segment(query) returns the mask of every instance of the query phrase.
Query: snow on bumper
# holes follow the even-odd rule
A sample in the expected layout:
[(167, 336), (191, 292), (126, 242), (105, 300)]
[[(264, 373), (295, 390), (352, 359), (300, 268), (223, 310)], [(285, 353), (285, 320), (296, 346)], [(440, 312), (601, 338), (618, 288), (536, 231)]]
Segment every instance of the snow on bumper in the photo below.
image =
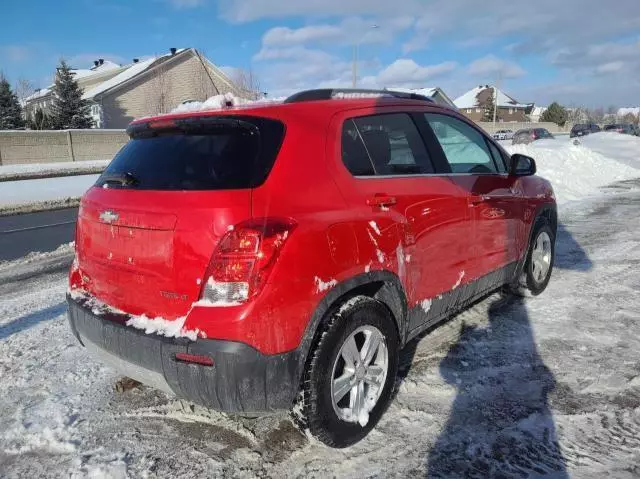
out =
[[(237, 342), (208, 339), (199, 339), (195, 342), (185, 338), (173, 338), (147, 334), (126, 324), (128, 319), (126, 315), (110, 314), (96, 315), (90, 306), (67, 296), (69, 323), (76, 338), (98, 357), (121, 373), (141, 382), (210, 408), (228, 412), (257, 413), (289, 409), (293, 404), (299, 385), (300, 364), (298, 351), (274, 355), (264, 355), (248, 345)], [(213, 367), (179, 361), (175, 358), (178, 353), (207, 356), (213, 359)]]

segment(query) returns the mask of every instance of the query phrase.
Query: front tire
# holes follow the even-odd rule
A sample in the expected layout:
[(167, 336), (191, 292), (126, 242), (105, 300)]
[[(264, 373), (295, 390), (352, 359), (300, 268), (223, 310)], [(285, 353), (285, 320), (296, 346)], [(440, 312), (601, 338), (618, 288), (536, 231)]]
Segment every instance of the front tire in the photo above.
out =
[(395, 383), (398, 363), (398, 334), (392, 317), (384, 305), (368, 297), (358, 296), (346, 302), (330, 319), (323, 330), (305, 374), (304, 391), (304, 411), (308, 428), (317, 439), (329, 446), (339, 448), (350, 446), (365, 437), (375, 426), (389, 404)]
[(554, 264), (555, 256), (555, 234), (546, 218), (539, 218), (535, 223), (533, 232), (531, 242), (528, 248), (524, 267), (520, 276), (516, 284), (512, 285), (511, 290), (514, 293), (521, 296), (536, 296), (542, 293), (547, 287), (550, 280)]

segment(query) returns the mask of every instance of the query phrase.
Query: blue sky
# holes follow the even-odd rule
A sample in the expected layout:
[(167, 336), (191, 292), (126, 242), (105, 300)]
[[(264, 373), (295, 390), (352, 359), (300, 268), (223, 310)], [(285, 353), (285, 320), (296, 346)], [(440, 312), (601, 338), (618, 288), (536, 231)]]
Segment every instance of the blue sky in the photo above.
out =
[(8, 1), (3, 8), (3, 20), (0, 32), (0, 70), (14, 83), (20, 78), (30, 79), (37, 87), (47, 87), (59, 57), (65, 57), (75, 68), (88, 68), (96, 57), (125, 64), (133, 58), (166, 53), (169, 47), (199, 47), (213, 62), (231, 72), (233, 68), (252, 69), (271, 96), (283, 95), (299, 89), (326, 86), (350, 86), (353, 44), (358, 44), (359, 86), (376, 87), (412, 87), (441, 86), (452, 98), (477, 85), (501, 80), (501, 88), (522, 102), (547, 103), (555, 99), (566, 104), (640, 106), (640, 0), (509, 0), (298, 0), (68, 0), (60, 3), (47, 0)]

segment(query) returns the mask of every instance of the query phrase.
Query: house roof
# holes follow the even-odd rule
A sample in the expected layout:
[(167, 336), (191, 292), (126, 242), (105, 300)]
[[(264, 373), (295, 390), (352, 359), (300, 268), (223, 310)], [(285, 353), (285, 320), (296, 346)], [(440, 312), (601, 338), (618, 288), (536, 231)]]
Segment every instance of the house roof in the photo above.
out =
[(626, 107), (624, 108), (620, 108), (617, 113), (618, 117), (622, 117), (630, 113), (634, 115), (640, 115), (640, 107)]
[[(79, 69), (71, 70), (76, 79), (84, 79), (118, 69), (123, 69), (119, 73), (105, 81), (97, 84), (92, 88), (88, 89), (83, 93), (82, 98), (88, 100), (94, 100), (95, 98), (126, 84), (149, 70), (159, 64), (177, 57), (187, 52), (197, 53), (193, 48), (177, 49), (175, 54), (170, 53), (122, 66), (112, 62), (106, 61), (101, 65), (92, 68), (87, 70)], [(239, 88), (217, 67), (207, 59), (203, 58), (215, 77), (217, 81), (224, 83), (241, 93)], [(52, 92), (53, 84), (49, 87), (42, 89), (25, 99), (25, 101), (31, 101), (46, 96)]]
[(177, 49), (175, 55), (170, 53), (168, 54), (156, 57), (152, 57), (146, 60), (135, 63), (131, 63), (125, 70), (108, 80), (85, 92), (82, 98), (90, 100), (114, 88), (122, 85), (146, 71), (161, 61), (173, 56), (176, 56), (188, 50), (189, 49)]
[(440, 87), (428, 87), (411, 89), (411, 88), (385, 87), (385, 89), (389, 90), (402, 92), (409, 93), (413, 93), (429, 97), (434, 97), (439, 94), (449, 106), (455, 107), (454, 103), (444, 92)]
[[(462, 109), (467, 108), (474, 108), (478, 106), (478, 95), (485, 90), (493, 87), (488, 85), (475, 87), (456, 99), (454, 102), (455, 106)], [(498, 88), (497, 101), (498, 107), (517, 108), (526, 108), (532, 106), (529, 104), (520, 103), (499, 89)]]

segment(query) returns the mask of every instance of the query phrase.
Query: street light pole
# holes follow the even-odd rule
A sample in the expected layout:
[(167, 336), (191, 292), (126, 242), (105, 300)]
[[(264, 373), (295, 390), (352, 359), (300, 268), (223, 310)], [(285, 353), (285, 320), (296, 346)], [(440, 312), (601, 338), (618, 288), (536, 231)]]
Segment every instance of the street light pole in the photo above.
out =
[[(357, 85), (357, 65), (358, 49), (361, 38), (355, 42), (353, 46), (352, 59), (352, 88), (356, 89)], [(374, 29), (379, 28), (379, 25), (375, 24), (369, 28)]]
[(357, 83), (357, 58), (358, 48), (358, 44), (357, 42), (353, 45), (352, 62), (352, 88), (356, 89)]

